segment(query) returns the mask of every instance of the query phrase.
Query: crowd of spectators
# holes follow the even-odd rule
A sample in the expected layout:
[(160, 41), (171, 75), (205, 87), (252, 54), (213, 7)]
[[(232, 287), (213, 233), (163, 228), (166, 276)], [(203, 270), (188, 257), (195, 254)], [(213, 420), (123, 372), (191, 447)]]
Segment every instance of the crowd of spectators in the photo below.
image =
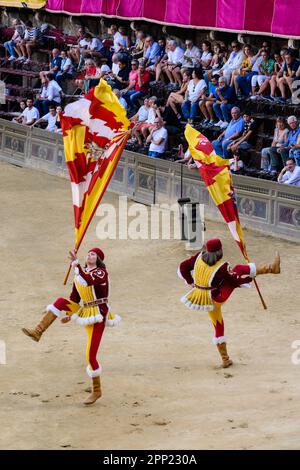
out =
[[(244, 153), (254, 148), (259, 125), (245, 104), (260, 100), (290, 104), (296, 80), (300, 78), (300, 64), (297, 51), (285, 47), (273, 52), (268, 41), (263, 42), (261, 48), (257, 50), (249, 44), (243, 45), (234, 40), (227, 49), (224, 43), (212, 43), (206, 40), (197, 45), (189, 38), (182, 42), (162, 37), (155, 38), (136, 29), (134, 41), (123, 26), (118, 27), (112, 24), (105, 38), (94, 37), (82, 27), (78, 28), (76, 44), (52, 50), (48, 69), (40, 72), (40, 91), (34, 100), (28, 99), (20, 103), (20, 112), (12, 120), (27, 126), (38, 126), (46, 122), (46, 131), (61, 132), (60, 123), (61, 105), (68, 81), (72, 80), (76, 86), (75, 95), (82, 96), (104, 78), (111, 87), (133, 123), (129, 144), (137, 151), (141, 150), (153, 158), (163, 158), (172, 137), (182, 135), (186, 122), (220, 134), (212, 142), (217, 154), (232, 161), (232, 171), (239, 172), (248, 163)], [(261, 177), (268, 176), (283, 183), (300, 185), (299, 173), (300, 159), (300, 132), (298, 120), (294, 115), (286, 119), (278, 117), (274, 131), (274, 137), (270, 146), (261, 149)], [(25, 24), (18, 20), (14, 20), (14, 32), (10, 40), (4, 43), (8, 61), (30, 64), (34, 50), (44, 44), (43, 28), (35, 27), (29, 19)], [(183, 159), (180, 154), (177, 161), (194, 167), (188, 152)]]

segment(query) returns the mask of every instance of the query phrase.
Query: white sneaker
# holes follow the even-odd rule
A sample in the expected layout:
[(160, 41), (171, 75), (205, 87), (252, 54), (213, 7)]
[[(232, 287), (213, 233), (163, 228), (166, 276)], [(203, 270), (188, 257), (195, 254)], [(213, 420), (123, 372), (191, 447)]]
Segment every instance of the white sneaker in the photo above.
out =
[(259, 95), (253, 95), (249, 98), (252, 100), (258, 100), (259, 99)]
[(26, 60), (26, 57), (22, 56), (17, 59), (15, 60), (17, 61), (21, 61), (19, 62)]
[(10, 61), (13, 61), (17, 59), (13, 56), (11, 56), (7, 59)]
[(230, 124), (227, 122), (223, 122), (221, 126), (219, 126), (223, 129), (228, 128), (226, 127)]
[(215, 126), (220, 127), (222, 126), (223, 122), (224, 121), (220, 120), (215, 124)]
[(29, 58), (25, 60), (24, 64), (29, 64), (31, 61)]

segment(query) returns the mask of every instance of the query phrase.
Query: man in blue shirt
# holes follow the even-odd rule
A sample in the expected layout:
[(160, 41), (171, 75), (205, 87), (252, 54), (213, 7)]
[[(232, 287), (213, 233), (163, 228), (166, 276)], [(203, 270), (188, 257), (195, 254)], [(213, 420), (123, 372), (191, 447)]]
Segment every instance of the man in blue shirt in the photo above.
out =
[(290, 128), (287, 139), (284, 145), (284, 147), (278, 149), (279, 155), (279, 159), (281, 155), (282, 165), (284, 167), (285, 167), (288, 157), (292, 157), (296, 147), (299, 135), (300, 135), (300, 130), (296, 116), (289, 116), (287, 120), (287, 122)]
[(219, 87), (215, 89), (213, 93), (216, 100), (213, 105), (213, 109), (215, 114), (220, 121), (215, 125), (222, 128), (226, 128), (230, 119), (230, 112), (233, 107), (235, 103), (236, 97), (235, 91), (233, 87), (227, 85), (225, 77), (219, 77)]
[(55, 78), (61, 68), (62, 58), (60, 55), (60, 53), (59, 49), (55, 48), (54, 48), (51, 53), (51, 59), (49, 65), (49, 70), (47, 71), (41, 71), (40, 74), (40, 79), (42, 80), (50, 74), (53, 74)]
[(296, 75), (300, 65), (300, 62), (294, 57), (292, 52), (287, 51), (284, 56), (284, 60), (285, 62), (283, 66), (281, 71), (278, 73), (278, 77), (277, 81), (278, 87), (281, 93), (281, 98), (278, 100), (285, 103), (287, 99), (286, 94), (287, 88), (293, 96), (293, 81), (297, 78)]
[(232, 119), (226, 129), (220, 135), (217, 139), (212, 142), (214, 148), (216, 153), (223, 158), (229, 158), (230, 154), (227, 148), (229, 146), (237, 139), (241, 136), (244, 130), (244, 121), (240, 113), (240, 109), (237, 107), (233, 107), (231, 110)]
[(154, 66), (157, 60), (160, 55), (160, 51), (161, 51), (160, 47), (157, 42), (155, 42), (153, 37), (151, 36), (147, 36), (145, 40), (145, 44), (147, 47), (144, 58), (146, 65), (147, 68), (150, 68)]

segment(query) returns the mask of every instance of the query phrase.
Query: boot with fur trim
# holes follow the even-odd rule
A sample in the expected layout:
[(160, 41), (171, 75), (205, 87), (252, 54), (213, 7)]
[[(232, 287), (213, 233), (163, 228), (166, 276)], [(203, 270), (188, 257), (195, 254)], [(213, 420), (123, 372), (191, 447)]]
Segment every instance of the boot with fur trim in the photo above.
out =
[(54, 322), (57, 317), (57, 316), (50, 311), (48, 311), (44, 316), (41, 321), (37, 324), (35, 328), (32, 329), (22, 328), (23, 333), (28, 336), (33, 340), (37, 342), (39, 341), (42, 335), (50, 325)]

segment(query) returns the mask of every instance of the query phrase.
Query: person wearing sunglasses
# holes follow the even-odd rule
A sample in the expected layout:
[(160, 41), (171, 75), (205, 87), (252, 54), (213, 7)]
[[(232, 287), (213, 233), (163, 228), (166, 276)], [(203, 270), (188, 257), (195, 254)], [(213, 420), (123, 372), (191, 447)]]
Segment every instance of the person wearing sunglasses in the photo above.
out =
[(240, 45), (237, 41), (233, 41), (231, 45), (232, 51), (230, 54), (228, 59), (219, 71), (219, 75), (223, 75), (228, 83), (230, 83), (232, 74), (235, 70), (239, 70), (241, 67), (242, 62), (243, 58), (243, 50), (242, 50)]

